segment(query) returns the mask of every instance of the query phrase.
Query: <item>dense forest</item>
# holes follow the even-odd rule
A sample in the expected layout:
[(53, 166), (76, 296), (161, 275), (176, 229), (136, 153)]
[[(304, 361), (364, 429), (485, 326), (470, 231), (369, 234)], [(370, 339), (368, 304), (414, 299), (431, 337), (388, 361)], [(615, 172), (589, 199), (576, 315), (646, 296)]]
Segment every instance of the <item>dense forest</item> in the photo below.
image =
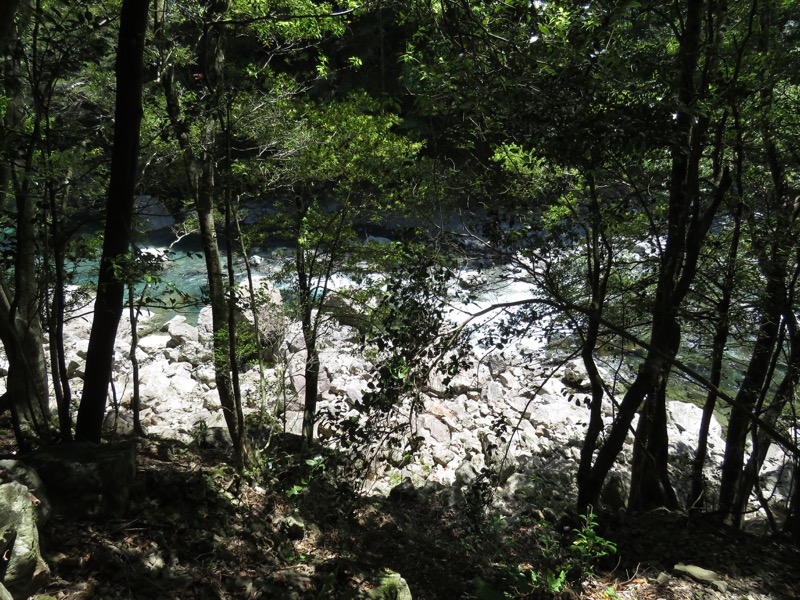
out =
[[(313, 481), (354, 487), (371, 461), (392, 457), (402, 468), (421, 447), (413, 420), (433, 397), (452, 400), (463, 372), (475, 370), (510, 352), (526, 367), (581, 370), (574, 392), (584, 416), (569, 512), (581, 561), (562, 559), (562, 567), (536, 567), (557, 554), (539, 541), (524, 562), (525, 586), (487, 571), (473, 588), (450, 597), (519, 598), (567, 589), (617, 549), (596, 531), (606, 488), (623, 471), (625, 513), (700, 515), (738, 535), (755, 513), (767, 522), (773, 536), (800, 544), (800, 486), (795, 478), (800, 453), (796, 389), (800, 375), (800, 337), (796, 299), (800, 265), (800, 7), (794, 0), (551, 1), (379, 0), (324, 2), (313, 0), (5, 0), (0, 10), (0, 358), (0, 419), (10, 452), (20, 457), (56, 446), (102, 448), (120, 362), (132, 363), (132, 438), (146, 438), (138, 397), (137, 320), (144, 314), (193, 314), (208, 305), (210, 385), (225, 421), (226, 453), (214, 460), (229, 465), (237, 482), (268, 487), (279, 456), (301, 457), (291, 493), (313, 503)], [(324, 336), (332, 326), (353, 329), (359, 354), (371, 365), (368, 384), (344, 410), (319, 409), (328, 382)], [(480, 435), (487, 458), (463, 497), (476, 538), (492, 538), (492, 490), (505, 484), (503, 449), (521, 425), (497, 420)], [(284, 326), (291, 321), (300, 333), (302, 386), (293, 391), (303, 417), (293, 432), (280, 417), (285, 402), (265, 383), (283, 359)], [(692, 425), (697, 444), (679, 466), (671, 450), (669, 422), (673, 400), (695, 404), (701, 417)], [(187, 239), (204, 262), (203, 290), (171, 285), (165, 273)], [(156, 199), (173, 221), (170, 246), (153, 254), (140, 199)], [(70, 365), (68, 330), (80, 305), (93, 316), (80, 366)], [(282, 247), (286, 257), (261, 286), (257, 255)], [(781, 498), (763, 485), (767, 457), (781, 458)], [(709, 467), (710, 436), (717, 419), (723, 424), (720, 468)], [(264, 327), (273, 293), (283, 294), (279, 327)], [(130, 322), (129, 356), (115, 351), (124, 318)], [(535, 331), (547, 346), (544, 355), (519, 344)], [(262, 384), (254, 401), (242, 378), (256, 371)], [(511, 284), (525, 294), (487, 297), (495, 286)], [(352, 597), (318, 589), (301, 597)], [(547, 381), (529, 393), (534, 403)], [(491, 554), (476, 542), (469, 552)]]

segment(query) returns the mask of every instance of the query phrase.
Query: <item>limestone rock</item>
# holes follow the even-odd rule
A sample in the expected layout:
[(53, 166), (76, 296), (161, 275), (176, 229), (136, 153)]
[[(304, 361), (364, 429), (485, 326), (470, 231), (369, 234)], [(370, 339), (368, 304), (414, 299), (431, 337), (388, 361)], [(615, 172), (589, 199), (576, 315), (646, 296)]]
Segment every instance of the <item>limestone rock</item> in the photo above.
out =
[(40, 526), (45, 524), (52, 511), (51, 503), (48, 498), (44, 484), (36, 471), (22, 461), (11, 459), (0, 460), (0, 483), (7, 483), (11, 481), (15, 481), (25, 486), (31, 494), (37, 515), (37, 524)]
[[(699, 428), (702, 417), (702, 408), (694, 404), (677, 401), (670, 401), (668, 404), (668, 409), (670, 420), (676, 430), (677, 435), (673, 434), (671, 438), (677, 437), (686, 444), (692, 447), (696, 447)], [(709, 427), (709, 443), (720, 447), (724, 444), (722, 436), (722, 427), (713, 415)]]
[(506, 387), (510, 389), (514, 389), (518, 387), (519, 383), (515, 375), (509, 371), (503, 371), (498, 377), (498, 381)]
[(623, 475), (618, 472), (612, 472), (609, 475), (602, 489), (600, 498), (604, 508), (615, 512), (621, 509), (626, 508), (628, 495), (629, 492), (627, 483)]
[(198, 341), (198, 329), (188, 323), (185, 316), (181, 315), (177, 315), (162, 326), (162, 331), (166, 332), (170, 338), (165, 345), (170, 348), (176, 348), (190, 341), (194, 342)]
[(505, 390), (500, 382), (496, 381), (488, 381), (481, 391), (481, 397), (487, 404), (494, 405), (499, 405), (504, 402)]
[(417, 422), (418, 424), (418, 429), (423, 436), (431, 438), (437, 442), (444, 444), (449, 443), (451, 438), (450, 429), (441, 421), (435, 417), (429, 414), (423, 414), (418, 416)]
[(529, 399), (522, 396), (512, 396), (507, 399), (507, 406), (513, 413), (512, 417), (517, 418), (521, 416), (528, 420), (532, 415), (532, 409), (533, 403)]
[(289, 515), (280, 519), (275, 523), (282, 532), (291, 540), (301, 540), (306, 536), (307, 525), (303, 519), (295, 515)]
[(204, 345), (197, 341), (193, 341), (189, 340), (182, 344), (178, 349), (178, 355), (177, 360), (180, 362), (185, 362), (190, 364), (194, 367), (201, 367), (211, 362), (212, 350), (210, 346)]
[(171, 341), (171, 336), (167, 334), (162, 334), (158, 335), (151, 335), (145, 336), (139, 339), (138, 348), (144, 351), (147, 355), (152, 356), (162, 353), (165, 348), (167, 348)]
[(48, 566), (41, 557), (35, 507), (30, 492), (26, 486), (16, 481), (0, 485), (0, 556), (7, 557), (2, 583), (13, 596), (23, 598), (34, 593), (48, 582), (50, 575)]
[(727, 585), (717, 573), (713, 571), (694, 565), (686, 565), (679, 563), (674, 566), (675, 571), (682, 574), (687, 575), (698, 582), (713, 586), (718, 590), (723, 593), (727, 590)]
[(0, 584), (0, 600), (14, 600), (10, 593), (5, 586), (1, 583)]
[(120, 411), (110, 410), (105, 416), (102, 427), (103, 435), (107, 437), (116, 435), (121, 436), (129, 436), (134, 434), (133, 414), (127, 411)]
[(321, 307), (322, 312), (328, 315), (339, 324), (348, 326), (360, 331), (366, 331), (369, 326), (368, 318), (364, 311), (342, 294), (335, 291), (328, 291)]
[(581, 390), (588, 389), (590, 386), (588, 374), (582, 360), (578, 359), (574, 359), (566, 364), (564, 374), (562, 379), (565, 384)]
[(389, 499), (399, 502), (415, 503), (420, 501), (422, 497), (420, 491), (416, 489), (410, 477), (406, 477), (403, 481), (392, 488), (389, 493)]
[(198, 338), (201, 343), (209, 347), (213, 341), (213, 332), (212, 313), (211, 306), (204, 306), (200, 311), (198, 315), (197, 327), (198, 333)]

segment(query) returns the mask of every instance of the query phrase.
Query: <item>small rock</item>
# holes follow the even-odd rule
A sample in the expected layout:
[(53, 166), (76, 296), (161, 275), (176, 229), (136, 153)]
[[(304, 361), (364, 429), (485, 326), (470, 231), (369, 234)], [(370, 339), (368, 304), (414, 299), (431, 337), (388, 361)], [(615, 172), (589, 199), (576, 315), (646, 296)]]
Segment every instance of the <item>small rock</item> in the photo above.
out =
[(499, 381), (489, 381), (484, 387), (481, 392), (482, 399), (489, 405), (498, 405), (503, 401), (505, 394), (505, 390)]
[(713, 571), (694, 565), (686, 565), (679, 563), (673, 567), (676, 572), (684, 574), (701, 583), (710, 584), (717, 582), (723, 583), (719, 575)]
[(306, 529), (306, 523), (300, 518), (294, 515), (290, 515), (278, 521), (278, 526), (287, 536), (290, 540), (301, 540), (305, 537)]
[(387, 569), (379, 578), (378, 585), (367, 592), (367, 597), (372, 600), (412, 600), (412, 596), (408, 584), (400, 574)]

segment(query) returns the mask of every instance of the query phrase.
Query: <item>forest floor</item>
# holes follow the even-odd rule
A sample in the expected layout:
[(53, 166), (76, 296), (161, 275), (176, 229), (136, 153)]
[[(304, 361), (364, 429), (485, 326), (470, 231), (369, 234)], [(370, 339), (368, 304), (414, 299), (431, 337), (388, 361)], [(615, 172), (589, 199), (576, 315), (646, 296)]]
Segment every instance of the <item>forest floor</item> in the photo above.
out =
[[(308, 465), (309, 456), (286, 444), (272, 449), (269, 472), (249, 479), (237, 476), (222, 454), (170, 441), (144, 440), (139, 443), (138, 472), (126, 517), (96, 522), (52, 516), (41, 532), (43, 553), (52, 570), (53, 580), (44, 593), (56, 599), (248, 599), (365, 598), (376, 585), (382, 568), (396, 571), (406, 580), (415, 600), (567, 598), (667, 600), (724, 599), (800, 599), (800, 555), (796, 548), (774, 538), (758, 537), (721, 527), (712, 518), (660, 511), (617, 518), (598, 517), (598, 525), (589, 527), (579, 519), (549, 523), (539, 511), (503, 522), (452, 501), (450, 494), (408, 494), (390, 498), (362, 496), (335, 482), (332, 468), (325, 473)], [(696, 565), (715, 572), (717, 582), (698, 582), (674, 571), (677, 563)], [(573, 542), (583, 534), (596, 545), (581, 554)], [(608, 541), (616, 545), (616, 554), (598, 557)], [(0, 454), (9, 449), (8, 440), (0, 440)]]

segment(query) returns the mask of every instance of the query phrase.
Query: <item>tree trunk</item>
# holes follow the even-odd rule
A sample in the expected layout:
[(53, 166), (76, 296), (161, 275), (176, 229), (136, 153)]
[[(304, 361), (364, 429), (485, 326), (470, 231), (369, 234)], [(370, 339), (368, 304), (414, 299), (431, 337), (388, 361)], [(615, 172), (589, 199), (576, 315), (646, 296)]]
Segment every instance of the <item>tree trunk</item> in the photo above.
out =
[(632, 462), (631, 485), (628, 510), (635, 511), (648, 510), (662, 506), (671, 509), (677, 508), (677, 498), (669, 480), (668, 471), (668, 445), (666, 403), (666, 386), (668, 373), (662, 373), (656, 387), (646, 399), (637, 428), (635, 437)]
[(150, 0), (123, 0), (115, 73), (117, 86), (116, 97), (114, 135), (103, 247), (94, 311), (94, 319), (88, 345), (84, 390), (78, 413), (76, 428), (76, 438), (99, 443), (113, 364), (116, 334), (124, 303), (125, 281), (120, 269), (124, 269), (124, 260), (129, 254), (142, 112), (141, 99), (142, 92), (144, 39)]
[[(800, 330), (793, 312), (789, 310), (784, 316), (789, 334), (790, 345), (788, 362), (786, 372), (776, 390), (773, 398), (763, 415), (763, 420), (770, 424), (776, 424), (787, 404), (793, 400), (797, 385), (800, 380)], [(747, 503), (753, 490), (758, 483), (758, 475), (766, 459), (767, 454), (772, 441), (771, 437), (760, 431), (754, 439), (753, 449), (740, 480), (739, 486), (734, 495), (732, 515), (740, 516), (744, 514)], [(796, 519), (796, 515), (790, 514), (789, 520)], [(741, 525), (741, 517), (735, 521), (737, 525)], [(790, 508), (796, 509), (800, 508), (793, 504)], [(795, 477), (794, 484), (797, 488), (798, 483)]]
[[(587, 314), (588, 321), (582, 344), (581, 355), (591, 386), (590, 419), (581, 452), (577, 476), (577, 482), (579, 489), (583, 487), (591, 470), (593, 455), (603, 428), (602, 405), (604, 394), (603, 382), (594, 359), (594, 352), (598, 341), (601, 319), (605, 302), (608, 282), (611, 272), (611, 250), (601, 228), (602, 218), (600, 205), (594, 181), (589, 168), (587, 182), (591, 199), (591, 220), (586, 234), (587, 256), (587, 273), (592, 294), (590, 308)], [(586, 506), (579, 506), (580, 513)]]
[(314, 428), (316, 417), (316, 409), (318, 389), (318, 383), (320, 364), (319, 354), (314, 343), (309, 347), (308, 342), (309, 336), (304, 335), (306, 342), (307, 357), (306, 357), (304, 373), (305, 378), (304, 399), (304, 411), (302, 429), (302, 434), (305, 445), (309, 446), (313, 443), (314, 435)]
[[(58, 412), (60, 440), (67, 441), (72, 440), (71, 389), (67, 369), (64, 347), (65, 285), (65, 259), (64, 210), (69, 199), (70, 187), (68, 183), (61, 197), (60, 207), (56, 201), (57, 193), (52, 184), (49, 189), (51, 221), (50, 233), (52, 244), (54, 279), (51, 299), (48, 328), (50, 340), (50, 361)], [(69, 183), (72, 173), (71, 167), (67, 173), (66, 179)]]
[[(304, 364), (304, 410), (302, 426), (302, 435), (304, 446), (310, 446), (313, 442), (316, 411), (319, 364), (319, 357), (316, 345), (316, 338), (312, 308), (313, 302), (311, 284), (312, 276), (310, 267), (307, 263), (307, 249), (300, 245), (297, 250), (296, 257), (296, 271), (298, 278), (298, 293), (301, 316), (301, 324), (306, 352), (306, 356)], [(300, 199), (297, 206), (302, 207), (298, 212), (298, 240), (303, 236), (304, 207)]]
[[(748, 499), (736, 498), (743, 488), (743, 463), (750, 417), (757, 402), (762, 402), (769, 382), (772, 357), (780, 336), (780, 322), (782, 315), (789, 313), (793, 310), (789, 301), (791, 291), (786, 288), (786, 256), (794, 241), (790, 237), (793, 207), (787, 206), (788, 192), (782, 157), (773, 137), (767, 114), (761, 127), (764, 146), (774, 190), (775, 230), (762, 235), (754, 222), (752, 245), (758, 254), (759, 266), (766, 286), (761, 294), (761, 312), (759, 328), (749, 364), (736, 398), (740, 405), (732, 407), (726, 438), (726, 445), (721, 477), (719, 509), (727, 521), (737, 525), (741, 524), (743, 516), (736, 506), (742, 506)], [(771, 106), (773, 94), (772, 86), (768, 86), (760, 91), (760, 98), (766, 110)], [(769, 20), (769, 14), (766, 10), (762, 18)]]
[(213, 193), (215, 185), (213, 159), (213, 149), (216, 125), (214, 117), (209, 117), (206, 126), (205, 142), (206, 148), (204, 152), (202, 177), (196, 209), (198, 216), (202, 244), (206, 265), (210, 299), (212, 310), (213, 358), (217, 388), (226, 424), (233, 440), (234, 447), (238, 447), (239, 432), (237, 425), (230, 374), (231, 368), (228, 341), (228, 305), (213, 211)]
[(682, 34), (679, 38), (677, 89), (677, 116), (675, 120), (675, 140), (671, 152), (671, 170), (665, 251), (661, 258), (654, 304), (650, 346), (638, 374), (622, 400), (617, 416), (592, 466), (579, 489), (578, 506), (581, 511), (597, 505), (604, 481), (623, 445), (637, 411), (646, 397), (652, 404), (642, 418), (652, 418), (648, 439), (638, 441), (643, 445), (638, 457), (643, 461), (655, 457), (657, 469), (653, 477), (646, 475), (646, 464), (633, 465), (632, 500), (643, 507), (671, 503), (674, 496), (666, 473), (665, 390), (671, 362), (675, 357), (680, 344), (679, 309), (695, 277), (700, 250), (717, 209), (731, 183), (727, 169), (722, 172), (713, 195), (704, 207), (701, 202), (698, 174), (707, 123), (695, 110), (703, 90), (698, 91), (696, 80), (706, 4), (704, 0), (687, 0)]
[[(136, 353), (138, 346), (139, 339), (138, 328), (138, 319), (140, 315), (140, 305), (136, 306), (133, 283), (128, 283), (128, 302), (129, 316), (131, 328), (131, 336), (130, 357), (132, 373), (132, 386), (131, 409), (133, 417), (133, 429), (135, 434), (140, 436), (145, 437), (145, 433), (141, 421), (140, 411), (141, 403), (140, 397), (139, 370), (139, 361)], [(147, 289), (146, 285), (141, 295), (142, 299)]]
[[(730, 311), (737, 270), (736, 263), (741, 235), (741, 225), (744, 203), (741, 197), (738, 197), (734, 214), (734, 228), (726, 260), (725, 273), (720, 284), (721, 296), (717, 304), (717, 322), (712, 343), (710, 371), (709, 379), (714, 388), (718, 388), (722, 379), (722, 368), (730, 330)], [(692, 486), (688, 503), (689, 508), (699, 509), (705, 507), (705, 484), (703, 472), (707, 455), (708, 437), (711, 420), (716, 406), (717, 392), (709, 389), (704, 406), (698, 436), (698, 443), (692, 465)], [(737, 143), (737, 176), (739, 195), (742, 190), (741, 180), (743, 151), (741, 143)], [(741, 133), (739, 132), (737, 141), (741, 142)], [(738, 116), (736, 122), (738, 126)]]
[(200, 47), (200, 61), (204, 67), (210, 94), (209, 111), (200, 142), (203, 149), (201, 158), (197, 157), (191, 144), (191, 130), (184, 118), (167, 47), (168, 41), (165, 29), (165, 10), (163, 0), (156, 0), (155, 41), (162, 51), (160, 75), (169, 120), (182, 153), (187, 179), (195, 201), (207, 274), (212, 313), (213, 359), (217, 389), (225, 421), (235, 450), (238, 467), (253, 466), (255, 459), (243, 431), (243, 420), (238, 409), (232, 371), (234, 363), (232, 359), (232, 327), (226, 282), (223, 271), (214, 215), (214, 207), (216, 188), (216, 156), (218, 107), (223, 89), (224, 39), (212, 22), (207, 23)]
[[(9, 365), (7, 388), (8, 406), (12, 411), (18, 445), (23, 449), (27, 444), (22, 432), (29, 433), (46, 441), (50, 438), (49, 420), (50, 414), (46, 361), (42, 345), (41, 298), (36, 268), (37, 242), (37, 210), (31, 188), (34, 158), (39, 147), (43, 116), (39, 105), (30, 116), (22, 92), (20, 56), (21, 52), (18, 44), (6, 63), (6, 94), (11, 98), (3, 120), (7, 130), (4, 142), (4, 154), (8, 161), (0, 173), (0, 208), (4, 205), (13, 188), (16, 210), (16, 248), (13, 295), (6, 279), (0, 273), (0, 337), (5, 347)], [(26, 116), (33, 123), (31, 134), (24, 134)]]
[(727, 429), (725, 452), (722, 468), (719, 503), (719, 510), (733, 522), (739, 522), (741, 516), (733, 514), (736, 493), (740, 486), (747, 436), (750, 425), (750, 416), (766, 382), (773, 351), (778, 340), (781, 309), (780, 291), (783, 282), (772, 279), (769, 283), (758, 333), (747, 369), (736, 396), (737, 405), (732, 407)]

